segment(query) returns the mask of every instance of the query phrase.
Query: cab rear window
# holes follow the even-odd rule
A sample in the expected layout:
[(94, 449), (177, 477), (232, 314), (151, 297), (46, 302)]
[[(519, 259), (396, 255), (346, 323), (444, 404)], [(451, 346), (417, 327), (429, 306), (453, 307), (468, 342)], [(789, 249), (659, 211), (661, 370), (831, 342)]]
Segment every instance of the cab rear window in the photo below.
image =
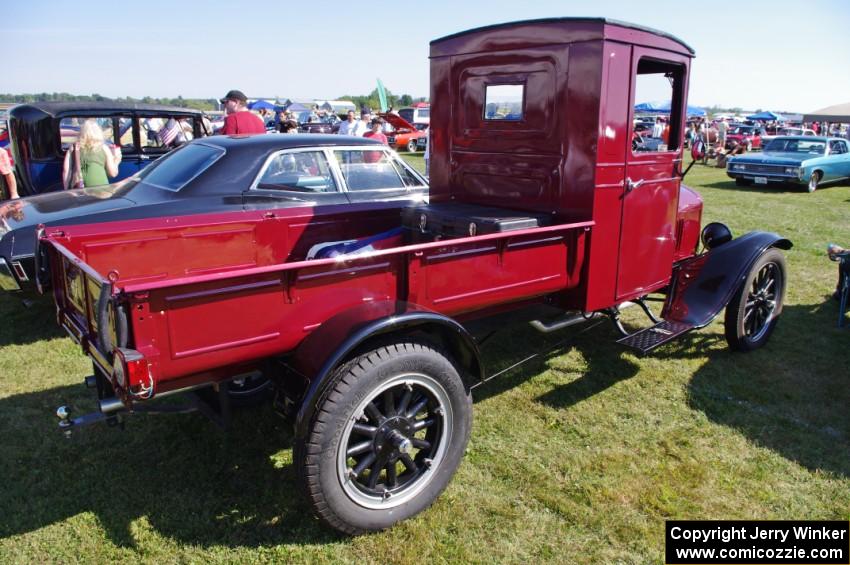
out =
[(189, 144), (160, 159), (144, 177), (143, 182), (156, 187), (177, 192), (196, 177), (202, 173), (226, 153), (222, 148), (201, 144)]

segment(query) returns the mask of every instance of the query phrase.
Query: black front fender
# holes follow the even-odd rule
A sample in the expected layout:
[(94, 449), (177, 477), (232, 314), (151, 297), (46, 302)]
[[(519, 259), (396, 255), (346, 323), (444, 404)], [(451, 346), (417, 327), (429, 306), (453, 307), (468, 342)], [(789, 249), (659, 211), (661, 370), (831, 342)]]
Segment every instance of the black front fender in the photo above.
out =
[(748, 233), (704, 253), (682, 261), (675, 268), (670, 292), (667, 298), (662, 315), (664, 319), (684, 323), (696, 328), (704, 327), (712, 321), (726, 306), (745, 279), (756, 260), (769, 248), (776, 247), (786, 250), (792, 247), (791, 241), (773, 233), (756, 231)]
[(301, 398), (295, 421), (295, 437), (304, 437), (315, 410), (330, 385), (335, 369), (346, 360), (367, 341), (375, 337), (393, 334), (402, 334), (421, 330), (432, 334), (438, 332), (442, 342), (460, 365), (461, 375), (468, 387), (484, 379), (483, 365), (476, 342), (463, 326), (453, 319), (411, 303), (386, 301), (365, 303), (356, 308), (352, 308), (325, 322), (303, 341), (288, 362), (290, 369), (302, 377), (308, 383)]

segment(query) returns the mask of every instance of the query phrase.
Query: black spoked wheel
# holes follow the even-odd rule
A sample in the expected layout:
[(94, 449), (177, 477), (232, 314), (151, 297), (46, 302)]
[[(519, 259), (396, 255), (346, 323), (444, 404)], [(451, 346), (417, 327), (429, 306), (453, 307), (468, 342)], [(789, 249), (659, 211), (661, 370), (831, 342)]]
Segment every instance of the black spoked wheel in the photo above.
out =
[(354, 410), (359, 416), (347, 425), (343, 433), (342, 449), (338, 452), (338, 473), (347, 479), (341, 483), (348, 496), (365, 507), (388, 509), (403, 504), (418, 494), (427, 483), (430, 469), (439, 466), (445, 456), (448, 439), (452, 434), (452, 409), (446, 391), (428, 375), (411, 373), (397, 376), (376, 389), (371, 399), (366, 399)]
[(747, 277), (727, 307), (725, 318), (725, 335), (731, 349), (739, 351), (751, 351), (764, 345), (769, 338), (776, 324), (783, 305), (786, 275), (786, 269), (784, 257), (778, 249), (769, 249), (756, 261)]
[(399, 343), (373, 350), (346, 363), (334, 372), (328, 393), (317, 407), (305, 439), (297, 439), (295, 457), (302, 485), (317, 516), (330, 526), (350, 535), (387, 528), (426, 509), (446, 487), (460, 462), (467, 443), (471, 424), (471, 398), (456, 368), (446, 355), (426, 345), (417, 343)]

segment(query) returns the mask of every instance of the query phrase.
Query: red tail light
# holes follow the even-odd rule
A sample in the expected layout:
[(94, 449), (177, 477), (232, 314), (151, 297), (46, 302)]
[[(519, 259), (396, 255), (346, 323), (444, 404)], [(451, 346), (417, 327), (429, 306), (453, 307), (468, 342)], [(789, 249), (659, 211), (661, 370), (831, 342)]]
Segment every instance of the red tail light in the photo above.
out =
[(118, 386), (128, 392), (132, 396), (143, 399), (153, 397), (153, 379), (148, 361), (142, 354), (135, 350), (124, 348), (114, 348), (113, 375)]

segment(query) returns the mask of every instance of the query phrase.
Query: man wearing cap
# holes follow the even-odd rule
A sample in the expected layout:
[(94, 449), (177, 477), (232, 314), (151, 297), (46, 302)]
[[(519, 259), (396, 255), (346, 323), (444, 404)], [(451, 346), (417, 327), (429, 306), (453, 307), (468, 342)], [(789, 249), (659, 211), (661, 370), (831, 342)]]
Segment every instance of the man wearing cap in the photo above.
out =
[(265, 126), (260, 118), (247, 110), (247, 98), (240, 90), (231, 90), (220, 101), (224, 106), (226, 116), (224, 125), (219, 132), (224, 135), (245, 134), (257, 134), (266, 132)]

